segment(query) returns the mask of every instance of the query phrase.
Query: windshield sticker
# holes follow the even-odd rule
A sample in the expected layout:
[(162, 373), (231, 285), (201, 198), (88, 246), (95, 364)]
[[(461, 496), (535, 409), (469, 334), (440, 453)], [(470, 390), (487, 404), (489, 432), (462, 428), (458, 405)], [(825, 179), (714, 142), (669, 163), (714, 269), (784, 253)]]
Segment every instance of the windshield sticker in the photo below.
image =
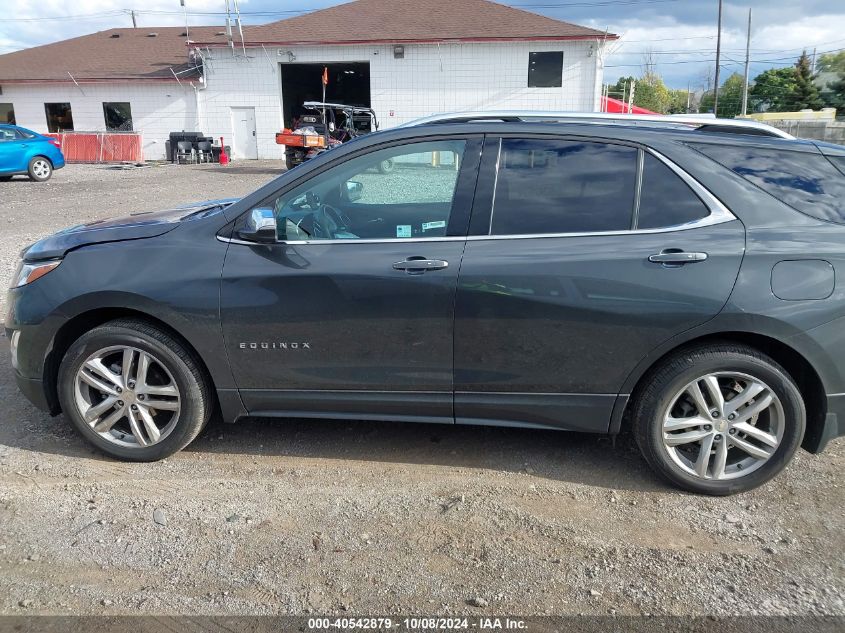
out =
[(411, 225), (396, 225), (396, 238), (410, 238), (412, 235), (412, 229)]
[(439, 228), (445, 228), (447, 222), (443, 221), (435, 221), (422, 224), (422, 231), (426, 231)]

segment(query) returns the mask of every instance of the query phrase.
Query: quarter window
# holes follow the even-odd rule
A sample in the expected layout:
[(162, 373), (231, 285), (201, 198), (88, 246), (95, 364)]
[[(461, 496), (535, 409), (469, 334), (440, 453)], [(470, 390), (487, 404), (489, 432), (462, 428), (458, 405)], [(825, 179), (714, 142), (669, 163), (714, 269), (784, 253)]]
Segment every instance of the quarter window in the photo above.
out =
[(104, 102), (103, 107), (106, 131), (132, 131), (133, 127), (130, 102)]
[(260, 205), (275, 212), (278, 238), (287, 241), (308, 241), (334, 239), (399, 239), (446, 236), (466, 142), (461, 140), (416, 143), (379, 150), (344, 162), (310, 179), (289, 192)]
[(641, 195), (636, 229), (649, 229), (676, 226), (696, 221), (709, 215), (709, 210), (682, 179), (660, 160), (646, 152), (644, 159)]
[(47, 125), (49, 133), (56, 133), (64, 131), (73, 131), (74, 127), (71, 107), (70, 103), (45, 103), (45, 110), (47, 121)]
[(826, 157), (818, 153), (768, 149), (725, 145), (695, 144), (697, 150), (716, 161), (798, 211), (818, 219), (845, 224), (845, 175), (839, 172)]
[(627, 230), (631, 228), (637, 176), (637, 149), (621, 145), (566, 140), (502, 139), (491, 223), (491, 235), (544, 234)]
[(0, 124), (6, 123), (14, 125), (16, 123), (14, 109), (13, 104), (9, 103), (0, 103)]
[(553, 51), (551, 52), (530, 52), (529, 57), (528, 80), (528, 87), (562, 87), (563, 61), (563, 51)]

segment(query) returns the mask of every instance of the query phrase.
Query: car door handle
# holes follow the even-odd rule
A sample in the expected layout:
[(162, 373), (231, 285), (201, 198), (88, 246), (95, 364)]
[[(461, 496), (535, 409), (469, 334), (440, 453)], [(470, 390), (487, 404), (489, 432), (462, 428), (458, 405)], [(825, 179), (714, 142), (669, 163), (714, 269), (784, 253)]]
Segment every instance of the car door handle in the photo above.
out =
[(408, 259), (394, 263), (392, 267), (396, 270), (403, 270), (411, 274), (420, 274), (426, 271), (433, 270), (440, 270), (448, 267), (448, 262), (443, 260), (419, 258), (408, 258)]
[(660, 253), (649, 256), (648, 261), (655, 263), (674, 265), (680, 265), (705, 261), (708, 257), (708, 253), (700, 252), (665, 251)]

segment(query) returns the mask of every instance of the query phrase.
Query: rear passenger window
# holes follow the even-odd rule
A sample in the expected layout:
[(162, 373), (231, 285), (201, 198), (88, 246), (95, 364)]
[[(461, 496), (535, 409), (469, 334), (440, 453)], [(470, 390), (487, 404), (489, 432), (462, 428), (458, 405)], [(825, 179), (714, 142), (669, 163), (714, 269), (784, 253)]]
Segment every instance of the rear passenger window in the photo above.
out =
[(818, 219), (845, 224), (845, 177), (823, 155), (814, 153), (732, 146), (694, 144), (697, 150), (728, 168), (795, 209)]
[(491, 223), (491, 235), (545, 234), (629, 230), (631, 225), (637, 175), (637, 149), (626, 146), (582, 141), (526, 139), (502, 139)]
[(709, 215), (709, 209), (684, 181), (660, 160), (649, 154), (644, 154), (643, 177), (637, 225), (637, 229), (649, 229), (676, 226), (696, 221)]

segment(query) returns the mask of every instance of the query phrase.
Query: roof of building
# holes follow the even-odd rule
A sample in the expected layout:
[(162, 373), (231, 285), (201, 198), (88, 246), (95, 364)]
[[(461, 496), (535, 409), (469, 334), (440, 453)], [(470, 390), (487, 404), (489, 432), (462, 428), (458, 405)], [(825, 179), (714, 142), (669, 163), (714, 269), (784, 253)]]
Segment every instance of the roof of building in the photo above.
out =
[(489, 41), (550, 40), (617, 39), (616, 35), (554, 19), (487, 0), (357, 0), (264, 25), (251, 27), (246, 34), (246, 44), (311, 44), (420, 43), (458, 41)]
[[(617, 39), (615, 35), (553, 19), (486, 0), (358, 0), (264, 25), (243, 27), (246, 46), (269, 44), (281, 45), (314, 44), (331, 45), (377, 43), (427, 43), (457, 41), (549, 41), (599, 39)], [(199, 73), (190, 58), (184, 27), (146, 27), (142, 28), (117, 28), (41, 46), (0, 55), (0, 83), (85, 82), (135, 80), (159, 81), (192, 78)], [(225, 27), (189, 27), (190, 41), (197, 46), (228, 46)], [(241, 45), (236, 29), (235, 44)]]
[[(0, 83), (26, 82), (144, 80), (156, 81), (175, 80), (174, 73), (179, 73), (179, 79), (190, 78), (195, 65), (190, 61), (184, 27), (150, 27), (146, 28), (117, 28), (6, 54), (0, 56)], [(222, 27), (190, 27), (190, 39), (201, 39), (205, 41), (226, 40)]]

